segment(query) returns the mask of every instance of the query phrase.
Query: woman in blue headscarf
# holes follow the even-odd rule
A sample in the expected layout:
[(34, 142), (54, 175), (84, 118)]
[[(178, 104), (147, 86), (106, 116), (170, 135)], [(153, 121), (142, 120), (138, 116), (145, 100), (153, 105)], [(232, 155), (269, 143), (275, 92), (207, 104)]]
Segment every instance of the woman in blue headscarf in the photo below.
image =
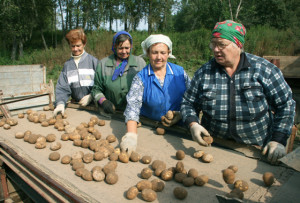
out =
[(120, 31), (114, 35), (112, 44), (112, 48), (113, 54), (101, 60), (100, 61), (97, 67), (94, 81), (94, 85), (92, 91), (92, 95), (96, 104), (101, 106), (106, 113), (114, 113), (116, 109), (123, 111), (126, 107), (126, 95), (128, 92), (133, 78), (142, 68), (146, 66), (145, 62), (140, 56), (135, 56), (131, 53), (132, 49), (132, 37), (128, 32), (124, 31)]

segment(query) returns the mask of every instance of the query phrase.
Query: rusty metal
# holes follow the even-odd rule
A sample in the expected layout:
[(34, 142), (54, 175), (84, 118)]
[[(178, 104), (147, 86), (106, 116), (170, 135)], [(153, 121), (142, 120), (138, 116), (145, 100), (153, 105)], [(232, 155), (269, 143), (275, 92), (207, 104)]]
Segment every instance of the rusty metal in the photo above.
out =
[(298, 129), (297, 128), (295, 124), (292, 128), (292, 132), (290, 136), (288, 145), (287, 149), (287, 153), (289, 153), (293, 151), (293, 148), (294, 142), (296, 135)]
[(49, 93), (43, 93), (45, 94), (34, 95), (26, 97), (20, 99), (16, 99), (11, 101), (3, 102), (0, 103), (0, 105), (3, 105), (17, 102), (26, 100), (35, 98), (47, 95), (51, 94)]
[(0, 91), (0, 109), (4, 116), (7, 118), (11, 117), (10, 113), (6, 105), (4, 104), (2, 104), (2, 99), (3, 93), (1, 89)]
[[(13, 159), (17, 161), (23, 166), (27, 169), (33, 174), (46, 184), (53, 189), (63, 194), (72, 202), (86, 202), (85, 200), (79, 197), (60, 184), (58, 183), (54, 180), (48, 175), (34, 167), (33, 165), (19, 155), (18, 154), (18, 153), (9, 147), (9, 146), (2, 142), (0, 142), (0, 147), (4, 149), (6, 153), (8, 153)], [(44, 187), (43, 185), (39, 185), (39, 187)], [(43, 189), (47, 190), (46, 188)]]
[(2, 191), (1, 195), (2, 195), (3, 192), (3, 196), (1, 196), (0, 195), (0, 199), (5, 199), (9, 198), (9, 194), (8, 189), (6, 178), (6, 174), (4, 169), (0, 169), (1, 186), (0, 190)]

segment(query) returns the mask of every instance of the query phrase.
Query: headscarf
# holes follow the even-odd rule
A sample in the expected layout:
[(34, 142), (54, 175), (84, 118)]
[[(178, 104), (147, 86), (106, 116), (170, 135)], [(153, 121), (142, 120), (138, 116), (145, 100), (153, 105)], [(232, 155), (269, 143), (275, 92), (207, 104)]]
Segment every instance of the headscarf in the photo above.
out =
[(227, 20), (225, 21), (216, 23), (216, 24), (212, 32), (212, 38), (223, 38), (229, 40), (233, 42), (240, 48), (242, 48), (245, 42), (245, 38), (246, 30), (244, 26), (244, 25), (241, 24), (233, 21), (231, 20)]
[(155, 34), (151, 35), (142, 42), (141, 44), (143, 51), (143, 55), (141, 56), (147, 56), (147, 51), (151, 45), (158, 43), (163, 43), (167, 45), (170, 51), (169, 56), (169, 58), (177, 58), (173, 55), (172, 54), (172, 42), (169, 37), (161, 34)]
[[(121, 77), (123, 74), (126, 66), (128, 62), (128, 59), (123, 59), (121, 63), (119, 65), (115, 70), (112, 77), (112, 81), (116, 80), (118, 77), (119, 76)], [(112, 50), (116, 57), (117, 55), (117, 53), (115, 49), (115, 44), (118, 37), (123, 34), (128, 35), (130, 38), (132, 43), (132, 38), (130, 34), (128, 32), (124, 31), (119, 31), (121, 32), (116, 33), (113, 38), (112, 46)]]

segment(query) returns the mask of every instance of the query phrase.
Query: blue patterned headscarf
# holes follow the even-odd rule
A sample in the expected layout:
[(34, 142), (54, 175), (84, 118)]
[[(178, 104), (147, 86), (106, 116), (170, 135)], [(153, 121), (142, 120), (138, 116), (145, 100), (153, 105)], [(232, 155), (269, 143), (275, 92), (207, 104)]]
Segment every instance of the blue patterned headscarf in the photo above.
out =
[[(115, 70), (112, 77), (112, 81), (116, 80), (118, 77), (119, 76), (121, 77), (123, 74), (126, 66), (128, 62), (128, 59), (124, 59), (119, 65)], [(124, 34), (129, 36), (131, 40), (131, 44), (132, 43), (132, 39), (131, 35), (127, 32), (125, 31), (121, 31), (117, 33), (116, 33), (113, 38), (112, 49), (112, 50), (116, 57), (117, 55), (117, 51), (116, 53), (115, 47), (116, 45), (115, 44), (117, 39), (120, 35)]]

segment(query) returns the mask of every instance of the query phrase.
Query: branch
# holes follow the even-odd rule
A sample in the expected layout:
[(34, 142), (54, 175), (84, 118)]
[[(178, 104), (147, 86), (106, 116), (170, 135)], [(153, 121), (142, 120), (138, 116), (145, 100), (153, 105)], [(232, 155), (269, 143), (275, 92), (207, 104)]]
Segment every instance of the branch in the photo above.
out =
[(236, 20), (238, 17), (238, 15), (241, 9), (242, 0), (240, 0), (239, 5), (238, 5), (235, 17)]

